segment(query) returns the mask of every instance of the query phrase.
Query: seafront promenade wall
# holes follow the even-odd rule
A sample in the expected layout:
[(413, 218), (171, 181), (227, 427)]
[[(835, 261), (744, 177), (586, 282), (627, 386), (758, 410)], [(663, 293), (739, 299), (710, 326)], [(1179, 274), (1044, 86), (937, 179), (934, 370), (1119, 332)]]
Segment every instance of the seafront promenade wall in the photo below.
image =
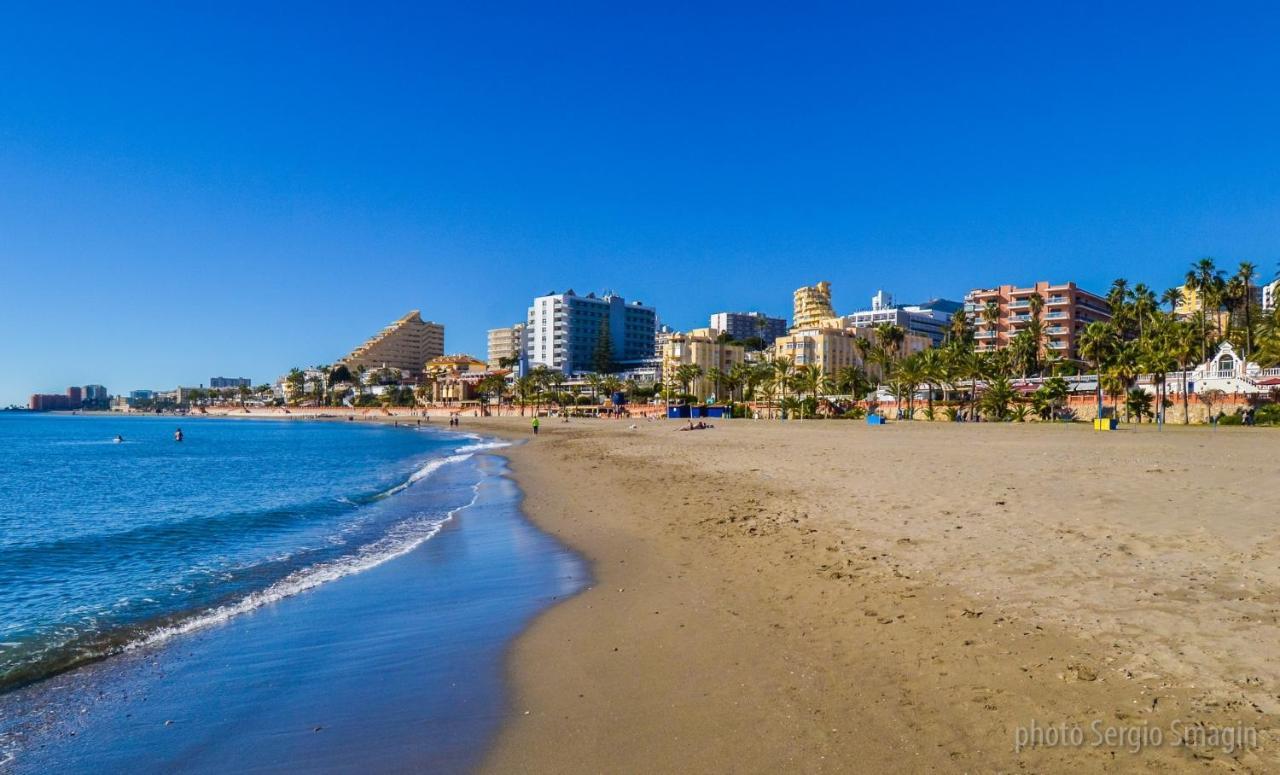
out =
[[(1208, 423), (1210, 414), (1216, 415), (1220, 412), (1230, 415), (1259, 405), (1258, 401), (1252, 401), (1245, 395), (1229, 395), (1209, 405), (1201, 402), (1195, 394), (1190, 394), (1186, 413), (1192, 424)], [(1097, 402), (1094, 396), (1072, 396), (1067, 399), (1067, 407), (1073, 412), (1077, 421), (1092, 422), (1097, 416)], [(1180, 424), (1183, 420), (1183, 403), (1181, 393), (1170, 393), (1168, 399), (1171, 403), (1166, 412), (1166, 420), (1171, 424)], [(892, 401), (879, 403), (879, 411), (891, 419), (897, 415), (898, 405)], [(946, 406), (955, 406), (954, 401), (947, 404), (935, 402), (935, 422), (949, 422), (945, 412)], [(917, 400), (914, 404), (916, 420), (927, 421), (924, 412), (928, 402)], [(1104, 409), (1110, 413), (1115, 405), (1109, 396), (1104, 399)], [(1122, 398), (1116, 411), (1122, 420), (1126, 417)], [(1027, 416), (1028, 422), (1040, 421), (1039, 417)], [(904, 401), (901, 409), (907, 410)], [(1155, 402), (1153, 397), (1152, 407), (1154, 411)]]

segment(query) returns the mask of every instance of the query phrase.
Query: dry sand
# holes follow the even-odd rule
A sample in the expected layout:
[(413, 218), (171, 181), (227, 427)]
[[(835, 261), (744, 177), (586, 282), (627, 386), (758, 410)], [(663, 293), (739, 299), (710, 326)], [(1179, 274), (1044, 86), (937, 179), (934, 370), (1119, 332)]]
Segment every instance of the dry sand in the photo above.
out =
[[(592, 560), (596, 584), (583, 594), (546, 612), (512, 647), (512, 717), (487, 761), (489, 770), (547, 772), (690, 771), (1275, 771), (1280, 768), (1280, 513), (1280, 434), (1266, 429), (1166, 429), (1097, 434), (1082, 426), (902, 424), (877, 429), (850, 422), (732, 421), (701, 432), (676, 432), (674, 422), (544, 422), (542, 436), (509, 451), (531, 518)], [(1083, 744), (1015, 749), (1016, 733), (1032, 725), (1082, 730)], [(1213, 729), (1256, 730), (1257, 747), (1229, 753), (1207, 735)], [(524, 433), (526, 420), (467, 421), (462, 429)], [(1129, 739), (1097, 746), (1097, 734), (1110, 728)], [(1185, 733), (1196, 722), (1207, 724), (1199, 741)]]

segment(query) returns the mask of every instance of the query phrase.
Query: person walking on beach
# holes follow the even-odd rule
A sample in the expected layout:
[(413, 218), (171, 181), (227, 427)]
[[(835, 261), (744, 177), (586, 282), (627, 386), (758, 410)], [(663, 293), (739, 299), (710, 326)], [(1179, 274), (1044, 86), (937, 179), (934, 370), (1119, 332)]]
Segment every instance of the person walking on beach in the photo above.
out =
[(534, 416), (532, 420), (532, 429), (535, 436), (538, 435), (540, 423), (538, 417)]

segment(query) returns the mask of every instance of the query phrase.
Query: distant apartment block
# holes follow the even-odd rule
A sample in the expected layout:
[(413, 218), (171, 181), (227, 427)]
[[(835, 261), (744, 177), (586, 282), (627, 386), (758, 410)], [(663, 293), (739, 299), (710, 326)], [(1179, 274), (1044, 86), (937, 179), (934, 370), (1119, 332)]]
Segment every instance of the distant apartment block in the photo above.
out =
[[(1026, 330), (1032, 319), (1032, 297), (1038, 294), (1043, 303), (1038, 315), (1043, 336), (1042, 351), (1069, 360), (1080, 360), (1077, 348), (1078, 336), (1089, 323), (1111, 320), (1110, 307), (1105, 298), (1080, 288), (1073, 282), (1061, 284), (1039, 282), (1030, 287), (1001, 286), (991, 289), (977, 289), (966, 295), (965, 311), (975, 326), (975, 347), (980, 353), (1006, 348), (1020, 331)], [(985, 311), (989, 304), (994, 304), (996, 315), (994, 321), (988, 321)]]
[(1261, 302), (1261, 306), (1264, 311), (1271, 312), (1275, 310), (1280, 302), (1280, 278), (1278, 278), (1262, 287)]
[[(793, 327), (786, 336), (778, 338), (774, 343), (774, 356), (788, 358), (795, 367), (817, 366), (826, 377), (834, 378), (846, 367), (857, 366), (873, 376), (879, 376), (879, 368), (866, 362), (860, 347), (862, 340), (874, 346), (878, 336), (875, 328), (860, 328), (844, 325), (842, 318), (830, 318), (816, 325), (801, 328)], [(898, 350), (904, 356), (927, 349), (932, 345), (929, 337), (907, 332)]]
[(952, 316), (964, 308), (963, 303), (942, 299), (935, 299), (919, 304), (896, 306), (891, 295), (882, 290), (872, 297), (870, 309), (857, 311), (841, 318), (846, 327), (867, 328), (886, 323), (897, 325), (906, 332), (928, 337), (934, 347), (941, 346), (947, 337)]
[(210, 388), (217, 389), (248, 387), (252, 386), (249, 378), (238, 377), (234, 378), (220, 377), (210, 377)]
[(518, 323), (513, 326), (491, 329), (487, 333), (487, 363), (489, 368), (501, 368), (502, 361), (513, 358), (519, 359), (523, 353), (526, 324)]
[(527, 363), (532, 366), (541, 365), (569, 374), (595, 370), (595, 355), (603, 333), (607, 331), (612, 366), (617, 369), (633, 368), (652, 361), (657, 317), (655, 309), (637, 301), (628, 303), (623, 297), (611, 293), (598, 298), (593, 292), (581, 297), (571, 289), (561, 293), (553, 293), (535, 298), (528, 311), (525, 350)]
[[(685, 387), (676, 383), (677, 370), (683, 365), (694, 365), (701, 369), (701, 375), (689, 383), (690, 392), (700, 402), (712, 396), (717, 388), (712, 376), (712, 369), (717, 369), (727, 374), (733, 367), (745, 361), (745, 349), (742, 345), (720, 341), (722, 331), (714, 328), (703, 328), (684, 333), (671, 333), (664, 346), (662, 357), (662, 372), (664, 380), (673, 387)], [(716, 400), (723, 400), (725, 395), (716, 395)]]
[(62, 394), (33, 394), (29, 397), (28, 408), (33, 411), (52, 411), (75, 410), (83, 408), (85, 404), (83, 389), (78, 386), (71, 386)]
[(726, 333), (735, 341), (744, 341), (751, 338), (758, 338), (767, 344), (786, 334), (788, 324), (784, 318), (772, 317), (760, 312), (722, 312), (710, 315), (710, 328)]
[(83, 400), (86, 404), (103, 405), (107, 404), (110, 397), (107, 388), (101, 385), (88, 385), (83, 387)]
[(660, 363), (665, 345), (676, 332), (670, 326), (663, 324), (659, 324), (655, 333), (655, 341), (653, 357)]
[(796, 290), (793, 295), (793, 318), (792, 329), (799, 329), (808, 328), (819, 324), (824, 320), (836, 317), (832, 304), (831, 289), (830, 282), (822, 281), (815, 285), (802, 287)]
[(340, 360), (353, 372), (362, 366), (369, 370), (387, 367), (410, 372), (416, 375), (422, 373), (425, 363), (444, 354), (444, 325), (423, 320), (418, 310), (414, 310), (388, 326)]
[[(1204, 312), (1208, 324), (1217, 330), (1218, 334), (1224, 334), (1230, 327), (1230, 313), (1222, 303), (1206, 307), (1198, 291), (1193, 287), (1184, 284), (1179, 287), (1181, 299), (1174, 311), (1175, 317), (1179, 319), (1187, 319)], [(1261, 302), (1262, 289), (1257, 289), (1257, 301)]]

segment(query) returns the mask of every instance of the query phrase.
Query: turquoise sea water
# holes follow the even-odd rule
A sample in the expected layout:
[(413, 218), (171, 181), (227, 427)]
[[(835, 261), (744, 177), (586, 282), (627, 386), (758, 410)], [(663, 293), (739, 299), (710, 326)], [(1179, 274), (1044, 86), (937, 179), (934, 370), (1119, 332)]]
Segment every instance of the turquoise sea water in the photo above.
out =
[[(476, 451), (476, 442), (466, 437), (401, 428), (322, 422), (203, 420), (0, 414), (0, 692), (113, 653), (162, 640), (358, 571), (407, 551), (433, 535), (450, 513), (474, 498), (474, 481), (427, 482), (438, 469), (465, 461)], [(186, 439), (175, 443), (173, 433), (181, 425)]]
[[(502, 660), (511, 641), (541, 609), (582, 589), (589, 575), (581, 559), (522, 517), (519, 492), (491, 439), (412, 426), (391, 427), (337, 422), (0, 415), (0, 772), (230, 772), (470, 771), (480, 760), (507, 711)], [(180, 424), (186, 440), (172, 440)]]

